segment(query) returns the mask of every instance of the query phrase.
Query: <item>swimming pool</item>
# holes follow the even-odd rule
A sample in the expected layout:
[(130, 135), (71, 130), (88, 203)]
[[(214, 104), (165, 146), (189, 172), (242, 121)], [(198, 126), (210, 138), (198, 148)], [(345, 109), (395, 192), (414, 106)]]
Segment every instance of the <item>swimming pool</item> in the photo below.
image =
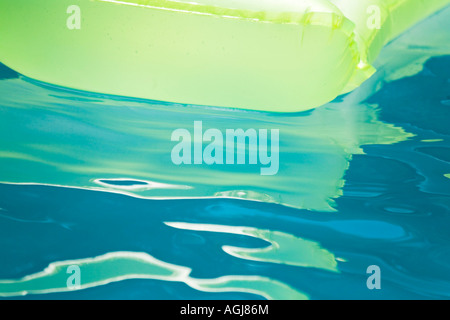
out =
[[(377, 62), (377, 73), (356, 90), (314, 110), (289, 114), (277, 114), (176, 104), (83, 92), (54, 86), (23, 77), (2, 65), (0, 69), (0, 295), (3, 299), (448, 299), (450, 295), (450, 232), (450, 126), (450, 7), (412, 28), (384, 48)], [(266, 130), (265, 154), (255, 149), (255, 159), (240, 161), (226, 163), (226, 132), (231, 129), (253, 130), (261, 142), (261, 130)], [(196, 164), (194, 145), (190, 162), (175, 163), (172, 154), (179, 140), (173, 138), (174, 131), (189, 132), (192, 144), (198, 144), (202, 156)], [(204, 151), (210, 141), (203, 136), (208, 131), (224, 138), (209, 158), (215, 158), (222, 151), (222, 162), (208, 163)], [(381, 289), (369, 288), (370, 266), (379, 267)], [(199, 139), (195, 133), (199, 121), (203, 125)], [(262, 175), (261, 168), (273, 168), (272, 174)], [(250, 140), (242, 149), (249, 151), (254, 147)], [(82, 280), (68, 284), (78, 272)]]

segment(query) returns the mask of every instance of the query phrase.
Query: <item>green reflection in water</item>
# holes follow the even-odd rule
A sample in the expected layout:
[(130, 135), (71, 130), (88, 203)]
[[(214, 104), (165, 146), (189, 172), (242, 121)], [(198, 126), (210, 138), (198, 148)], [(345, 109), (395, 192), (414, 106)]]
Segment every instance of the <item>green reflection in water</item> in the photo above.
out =
[[(98, 257), (51, 263), (46, 269), (41, 272), (27, 276), (18, 280), (0, 280), (0, 296), (16, 296), (30, 294), (41, 294), (57, 292), (64, 292), (89, 288), (128, 279), (151, 279), (169, 281), (183, 282), (195, 289), (208, 292), (242, 292), (256, 294), (268, 299), (308, 299), (308, 296), (279, 281), (264, 277), (256, 276), (226, 276), (214, 279), (198, 279), (189, 277), (191, 269), (181, 266), (170, 264), (156, 259), (146, 253), (132, 252), (112, 252)], [(79, 266), (80, 286), (73, 286), (68, 280), (72, 273), (67, 271), (70, 266)]]
[[(30, 82), (22, 78), (0, 81), (0, 177), (0, 181), (10, 183), (36, 183), (79, 187), (112, 191), (142, 197), (163, 198), (225, 197), (278, 203), (289, 206), (314, 210), (333, 211), (334, 199), (342, 194), (343, 178), (353, 154), (362, 154), (361, 146), (368, 144), (388, 144), (402, 141), (412, 136), (400, 128), (378, 121), (376, 107), (351, 101), (336, 102), (307, 113), (301, 113), (287, 117), (255, 112), (227, 112), (210, 108), (171, 106), (144, 101), (127, 100), (62, 90)], [(171, 133), (178, 128), (185, 128), (192, 133), (194, 121), (203, 121), (203, 132), (210, 128), (215, 128), (225, 133), (227, 129), (278, 129), (280, 137), (278, 174), (271, 176), (260, 176), (261, 164), (253, 165), (175, 165), (171, 160), (171, 150), (178, 142), (171, 141)], [(124, 185), (112, 183), (108, 180), (137, 180), (136, 185)]]
[(245, 248), (226, 246), (222, 246), (223, 250), (229, 254), (243, 259), (268, 262), (284, 264), (303, 267), (312, 267), (337, 272), (337, 264), (335, 256), (330, 252), (320, 246), (318, 242), (303, 239), (287, 233), (277, 231), (265, 230), (248, 227), (236, 227), (219, 225), (197, 224), (177, 222), (166, 222), (167, 225), (178, 229), (202, 231), (225, 233), (245, 235), (261, 239), (270, 243), (270, 246), (262, 248)]

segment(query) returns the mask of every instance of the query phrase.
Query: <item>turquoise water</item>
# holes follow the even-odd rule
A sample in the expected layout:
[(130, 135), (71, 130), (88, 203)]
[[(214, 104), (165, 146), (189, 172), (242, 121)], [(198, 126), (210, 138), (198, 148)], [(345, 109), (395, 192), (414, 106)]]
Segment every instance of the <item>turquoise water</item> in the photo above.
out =
[[(282, 115), (173, 104), (108, 96), (59, 88), (23, 77), (1, 65), (0, 74), (0, 296), (5, 299), (448, 299), (450, 295), (450, 126), (450, 34), (450, 10), (444, 10), (411, 30), (385, 48), (378, 61), (378, 74), (355, 91), (313, 111)], [(260, 165), (174, 165), (171, 160), (171, 133), (178, 128), (193, 130), (194, 121), (202, 121), (205, 129), (279, 129), (279, 171), (273, 176), (260, 176)], [(378, 265), (381, 271), (381, 290), (367, 289), (367, 267)], [(74, 265), (81, 269), (80, 288), (67, 289), (67, 268)]]

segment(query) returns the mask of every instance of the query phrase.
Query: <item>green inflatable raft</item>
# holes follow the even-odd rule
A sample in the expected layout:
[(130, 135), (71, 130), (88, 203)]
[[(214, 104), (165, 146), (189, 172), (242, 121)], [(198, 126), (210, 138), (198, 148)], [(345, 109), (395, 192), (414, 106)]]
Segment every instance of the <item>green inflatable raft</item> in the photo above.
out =
[(0, 0), (0, 62), (30, 78), (64, 87), (101, 93), (179, 103), (278, 112), (297, 112), (317, 107), (357, 87), (375, 72), (372, 64), (383, 46), (407, 28), (440, 9), (450, 4), (450, 0), (193, 0)]

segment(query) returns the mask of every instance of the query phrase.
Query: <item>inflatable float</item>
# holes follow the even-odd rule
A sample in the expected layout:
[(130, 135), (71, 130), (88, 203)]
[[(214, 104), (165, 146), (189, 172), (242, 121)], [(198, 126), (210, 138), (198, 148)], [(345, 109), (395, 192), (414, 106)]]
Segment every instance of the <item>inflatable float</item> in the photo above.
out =
[(108, 94), (180, 103), (277, 112), (297, 112), (317, 107), (357, 87), (375, 71), (372, 63), (384, 45), (403, 31), (425, 17), (450, 4), (450, 0), (182, 0), (175, 1), (162, 0), (0, 0), (0, 62), (29, 78), (69, 88)]

